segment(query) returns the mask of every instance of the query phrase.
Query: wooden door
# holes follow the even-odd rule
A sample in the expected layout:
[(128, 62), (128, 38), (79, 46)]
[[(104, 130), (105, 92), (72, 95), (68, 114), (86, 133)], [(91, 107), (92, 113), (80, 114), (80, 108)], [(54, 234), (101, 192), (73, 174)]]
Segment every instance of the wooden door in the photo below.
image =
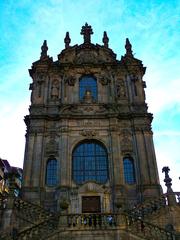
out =
[(82, 199), (82, 213), (100, 213), (101, 211), (100, 196), (83, 196)]

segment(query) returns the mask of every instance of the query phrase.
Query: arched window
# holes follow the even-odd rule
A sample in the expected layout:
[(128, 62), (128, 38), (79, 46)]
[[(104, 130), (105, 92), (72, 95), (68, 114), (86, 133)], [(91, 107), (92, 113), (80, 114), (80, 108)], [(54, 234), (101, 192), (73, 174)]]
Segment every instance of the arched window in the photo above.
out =
[(90, 140), (79, 144), (73, 151), (72, 158), (72, 167), (73, 179), (76, 183), (80, 184), (86, 181), (93, 180), (97, 181), (99, 183), (105, 183), (108, 179), (108, 159), (107, 152), (104, 146), (100, 143), (96, 141)]
[(134, 184), (135, 182), (135, 177), (134, 164), (133, 159), (129, 157), (125, 157), (123, 160), (124, 174), (125, 183), (130, 184)]
[(92, 96), (94, 100), (97, 100), (97, 82), (95, 78), (91, 76), (85, 76), (81, 78), (79, 82), (79, 96), (80, 100), (84, 100), (83, 99), (87, 91), (90, 91)]
[(50, 159), (47, 161), (46, 170), (46, 185), (49, 186), (56, 186), (57, 184), (57, 160), (53, 158), (54, 159)]

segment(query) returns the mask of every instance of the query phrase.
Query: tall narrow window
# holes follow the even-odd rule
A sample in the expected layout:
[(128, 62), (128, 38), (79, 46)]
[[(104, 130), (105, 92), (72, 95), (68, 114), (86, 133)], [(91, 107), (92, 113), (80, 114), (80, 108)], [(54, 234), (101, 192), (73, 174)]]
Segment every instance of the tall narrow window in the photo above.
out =
[(135, 177), (134, 164), (133, 159), (129, 157), (125, 157), (123, 160), (124, 171), (124, 175), (125, 183), (130, 184), (134, 184), (135, 182)]
[(105, 148), (102, 144), (98, 142), (93, 140), (89, 140), (81, 143), (74, 149), (72, 156), (73, 179), (76, 183), (80, 184), (86, 181), (95, 181), (99, 183), (105, 183), (108, 179), (108, 159), (107, 152)]
[(97, 100), (97, 82), (95, 78), (91, 76), (85, 76), (81, 78), (79, 82), (79, 96), (80, 100), (84, 100), (83, 99), (87, 91), (91, 92), (91, 94), (94, 100)]
[(47, 161), (46, 170), (46, 185), (49, 186), (55, 186), (57, 183), (57, 160), (55, 159), (50, 159)]

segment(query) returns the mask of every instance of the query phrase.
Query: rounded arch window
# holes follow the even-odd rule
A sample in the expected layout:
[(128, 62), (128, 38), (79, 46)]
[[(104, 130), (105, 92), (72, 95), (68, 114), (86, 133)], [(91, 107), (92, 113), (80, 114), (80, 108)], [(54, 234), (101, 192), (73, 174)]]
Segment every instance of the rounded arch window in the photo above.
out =
[(81, 184), (85, 182), (86, 181), (95, 181), (99, 183), (105, 183), (108, 179), (108, 157), (106, 148), (100, 143), (96, 141), (92, 140), (88, 140), (90, 141), (84, 141), (77, 145), (73, 151), (72, 156), (72, 171), (73, 179), (76, 183)]
[(91, 94), (94, 100), (97, 100), (97, 82), (95, 78), (92, 76), (88, 75), (86, 76), (82, 76), (84, 77), (80, 78), (79, 85), (79, 96), (80, 100), (84, 100), (83, 99), (85, 96), (87, 92), (87, 91), (91, 92)]
[(124, 175), (124, 177), (125, 183), (130, 184), (134, 184), (135, 182), (135, 173), (134, 166), (134, 162), (132, 157), (127, 156), (123, 158)]
[(49, 158), (46, 165), (46, 177), (45, 181), (47, 186), (56, 186), (57, 184), (57, 160), (54, 158)]

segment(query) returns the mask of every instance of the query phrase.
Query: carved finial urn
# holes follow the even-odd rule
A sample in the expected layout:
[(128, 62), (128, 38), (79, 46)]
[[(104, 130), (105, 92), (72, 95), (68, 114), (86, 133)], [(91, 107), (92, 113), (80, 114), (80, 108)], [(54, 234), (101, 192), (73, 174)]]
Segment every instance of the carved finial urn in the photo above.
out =
[(44, 40), (43, 45), (41, 47), (41, 59), (46, 58), (47, 57), (47, 53), (48, 49), (47, 42), (48, 41)]
[(133, 57), (132, 45), (131, 44), (128, 38), (126, 38), (126, 45), (125, 43), (126, 54), (125, 55), (129, 57)]
[(69, 45), (71, 41), (71, 39), (69, 35), (69, 32), (66, 32), (66, 35), (64, 39), (65, 47), (65, 48), (69, 48)]
[(109, 39), (107, 35), (106, 31), (104, 31), (103, 38), (102, 40), (104, 44), (104, 47), (108, 48)]
[(174, 193), (171, 187), (172, 185), (172, 180), (169, 175), (169, 172), (170, 170), (168, 166), (162, 168), (162, 172), (165, 172), (165, 177), (164, 181), (167, 188), (167, 193), (168, 205), (176, 205), (176, 198)]

